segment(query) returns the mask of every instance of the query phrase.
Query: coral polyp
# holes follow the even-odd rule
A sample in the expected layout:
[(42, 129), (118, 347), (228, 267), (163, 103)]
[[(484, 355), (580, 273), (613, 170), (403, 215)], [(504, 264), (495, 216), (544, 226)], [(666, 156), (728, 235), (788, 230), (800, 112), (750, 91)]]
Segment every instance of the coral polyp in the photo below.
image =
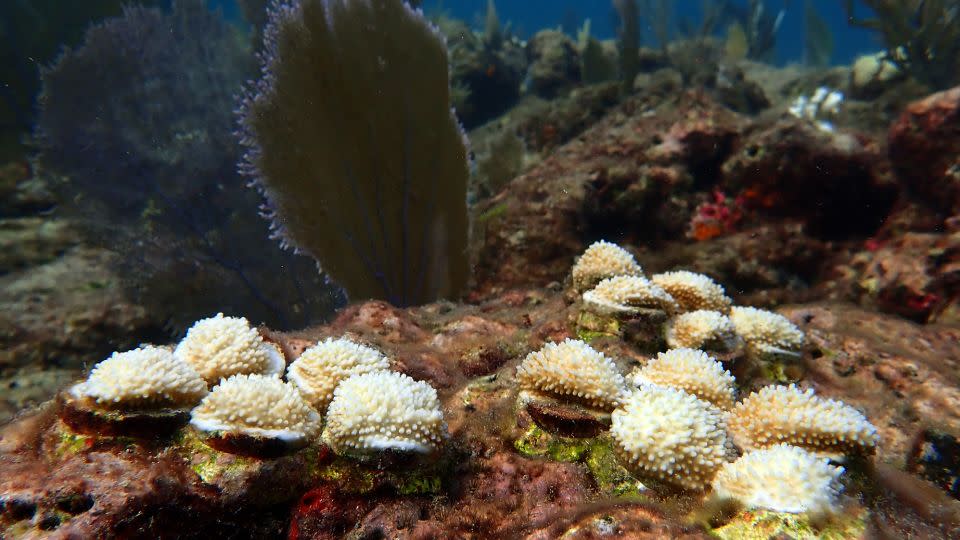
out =
[(185, 337), (176, 347), (174, 354), (177, 358), (191, 365), (211, 385), (236, 374), (282, 374), (287, 362), (277, 347), (265, 341), (256, 329), (251, 327), (246, 318), (240, 317), (225, 317), (221, 312), (215, 316), (197, 321), (188, 331)]
[(517, 379), (521, 390), (535, 396), (583, 404), (607, 412), (619, 405), (627, 389), (624, 379), (611, 360), (582, 341), (568, 339), (559, 343), (548, 343), (539, 350), (529, 353), (517, 369)]
[(274, 376), (255, 374), (242, 374), (229, 377), (218, 384), (212, 390), (191, 413), (190, 424), (200, 432), (207, 444), (222, 451), (261, 457), (273, 457), (302, 447), (317, 439), (321, 428), (322, 418), (301, 396), (293, 386)]
[(635, 369), (629, 376), (630, 381), (635, 385), (651, 384), (675, 388), (687, 392), (722, 409), (728, 409), (733, 406), (736, 392), (734, 377), (720, 363), (702, 351), (685, 348), (679, 348), (660, 353), (641, 368)]
[(446, 427), (436, 390), (425, 382), (417, 381), (406, 375), (388, 371), (379, 371), (351, 376), (337, 386), (327, 411), (326, 424), (323, 431), (323, 439), (336, 453), (364, 456), (390, 451), (430, 454), (438, 451), (447, 436)]
[(650, 280), (668, 293), (677, 302), (679, 311), (684, 312), (699, 310), (710, 310), (724, 313), (728, 311), (732, 303), (731, 299), (727, 296), (723, 287), (705, 275), (687, 271), (681, 270), (652, 275)]
[(872, 453), (879, 440), (876, 427), (871, 424), (864, 415), (852, 407), (836, 400), (822, 398), (815, 395), (812, 389), (802, 390), (794, 385), (784, 386), (768, 386), (748, 396), (734, 407), (727, 419), (728, 427), (737, 445), (746, 449), (763, 448), (782, 443), (792, 444), (813, 451), (827, 454)]
[(604, 279), (616, 276), (642, 276), (642, 269), (630, 253), (618, 245), (604, 241), (598, 241), (590, 245), (577, 260), (571, 271), (574, 286), (577, 290), (582, 292), (592, 288), (598, 283)]
[(733, 499), (750, 509), (768, 509), (776, 512), (826, 514), (838, 511), (838, 497), (843, 488), (840, 478), (844, 471), (842, 467), (830, 465), (828, 460), (814, 455), (800, 448), (784, 444), (778, 444), (768, 448), (750, 451), (734, 462), (726, 464), (720, 468), (712, 482), (713, 495), (718, 498)]
[(672, 313), (677, 310), (677, 303), (669, 294), (657, 285), (644, 277), (636, 276), (616, 276), (600, 281), (595, 288), (584, 293), (583, 298), (584, 304), (587, 309), (601, 315), (616, 315), (629, 316), (646, 310)]
[(377, 350), (367, 346), (355, 343), (345, 338), (329, 338), (305, 350), (287, 369), (287, 378), (313, 407), (321, 413), (325, 412), (333, 396), (334, 390), (339, 383), (352, 375), (389, 369), (389, 362), (385, 356)]
[(613, 411), (611, 433), (619, 453), (630, 468), (643, 478), (651, 478), (689, 490), (701, 490), (706, 488), (716, 472), (726, 462), (729, 446), (720, 410), (692, 395), (673, 388), (649, 385), (632, 392), (621, 407)]

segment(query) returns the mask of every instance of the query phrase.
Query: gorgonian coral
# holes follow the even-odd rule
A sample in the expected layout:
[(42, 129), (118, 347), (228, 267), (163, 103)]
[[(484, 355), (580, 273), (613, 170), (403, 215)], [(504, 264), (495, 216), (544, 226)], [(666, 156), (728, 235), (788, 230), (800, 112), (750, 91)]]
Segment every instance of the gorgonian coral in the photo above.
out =
[[(253, 56), (239, 32), (199, 0), (177, 0), (171, 11), (129, 6), (122, 15), (89, 28), (82, 46), (66, 50), (53, 64), (41, 70), (43, 85), (37, 131), (41, 164), (66, 179), (59, 186), (64, 203), (62, 209), (83, 225), (94, 241), (123, 255), (124, 275), (141, 302), (179, 325), (218, 308), (243, 313), (254, 319), (282, 327), (310, 322), (309, 314), (327, 310), (331, 299), (310, 260), (282, 252), (267, 237), (267, 228), (258, 215), (258, 198), (246, 188), (235, 167), (241, 152), (233, 134), (234, 96), (254, 68)], [(278, 268), (285, 268), (284, 279), (275, 279)]]
[(273, 3), (268, 13), (261, 78), (249, 88), (240, 106), (241, 141), (247, 149), (244, 168), (265, 194), (277, 237), (314, 257), (353, 298), (383, 298), (397, 305), (411, 305), (460, 294), (468, 276), (466, 183), (469, 175), (465, 136), (451, 111), (447, 51), (443, 39), (420, 14), (400, 0), (291, 0)]

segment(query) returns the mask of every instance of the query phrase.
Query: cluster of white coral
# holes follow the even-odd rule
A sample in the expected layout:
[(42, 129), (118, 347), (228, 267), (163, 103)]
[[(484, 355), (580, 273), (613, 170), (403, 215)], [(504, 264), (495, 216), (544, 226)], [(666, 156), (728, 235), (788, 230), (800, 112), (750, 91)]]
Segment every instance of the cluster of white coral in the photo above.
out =
[(667, 292), (676, 302), (681, 312), (700, 310), (711, 310), (725, 313), (729, 310), (732, 302), (726, 295), (724, 288), (707, 276), (697, 273), (681, 270), (652, 275), (651, 281)]
[(672, 348), (688, 348), (730, 351), (737, 349), (743, 342), (742, 338), (736, 334), (732, 321), (725, 315), (717, 311), (707, 310), (696, 310), (676, 316), (667, 323), (665, 334), (667, 345)]
[(821, 398), (815, 395), (812, 389), (802, 390), (793, 385), (785, 386), (767, 386), (752, 394), (736, 405), (727, 418), (728, 428), (738, 446), (747, 449), (762, 448), (784, 443), (802, 447), (812, 451), (831, 454), (840, 453), (871, 452), (878, 442), (877, 430), (864, 415), (852, 407), (836, 400)]
[(618, 451), (633, 469), (642, 475), (659, 479), (687, 489), (698, 490), (706, 488), (718, 469), (727, 461), (728, 442), (720, 411), (694, 396), (673, 388), (649, 385), (641, 387), (630, 394), (621, 407), (613, 411), (610, 431)]
[(212, 390), (191, 413), (191, 424), (201, 431), (228, 434), (240, 434), (300, 442), (315, 439), (321, 430), (322, 417), (303, 398), (295, 387), (275, 376), (256, 374), (242, 374), (232, 376), (220, 382)]
[(650, 384), (675, 388), (695, 396), (722, 409), (728, 409), (733, 406), (735, 398), (735, 379), (720, 363), (702, 351), (688, 348), (677, 348), (657, 355), (644, 366), (633, 371), (629, 378), (634, 385), (639, 386)]
[(802, 331), (785, 317), (779, 314), (764, 310), (751, 307), (734, 306), (730, 311), (730, 318), (738, 335), (742, 337), (746, 343), (748, 348), (761, 355), (765, 354), (798, 356), (805, 339)]
[(835, 512), (838, 508), (837, 500), (842, 489), (840, 478), (845, 469), (830, 465), (828, 460), (816, 456), (802, 449), (784, 444), (779, 444), (768, 448), (748, 452), (734, 462), (726, 464), (718, 471), (712, 482), (713, 495), (719, 498), (730, 498), (749, 508), (762, 508), (778, 512), (823, 514)]
[(221, 380), (236, 374), (259, 374), (280, 375), (286, 366), (283, 354), (273, 345), (264, 341), (260, 334), (245, 318), (226, 317), (220, 312), (214, 317), (198, 320), (188, 331), (185, 337), (178, 345), (174, 351), (176, 357), (189, 364), (210, 384), (214, 384)]
[(169, 349), (146, 345), (130, 351), (113, 353), (110, 357), (96, 365), (85, 381), (74, 386), (70, 391), (75, 397), (92, 399), (102, 406), (121, 409), (138, 409), (168, 407), (191, 407), (207, 394), (207, 384), (191, 366), (176, 359)]
[(321, 413), (325, 412), (333, 397), (334, 389), (344, 380), (352, 375), (389, 369), (389, 362), (385, 356), (376, 349), (341, 338), (334, 339), (328, 338), (303, 352), (287, 369), (287, 379), (296, 386), (302, 395)]
[(604, 279), (616, 276), (642, 276), (642, 269), (630, 253), (616, 244), (604, 241), (599, 241), (590, 245), (578, 259), (572, 269), (572, 276), (574, 287), (581, 292), (591, 288)]
[(641, 309), (651, 309), (660, 310), (671, 313), (677, 309), (677, 305), (673, 298), (661, 288), (643, 276), (616, 276), (602, 280), (594, 289), (585, 292), (582, 296), (586, 307), (599, 314), (608, 315), (629, 314), (634, 313)]
[(351, 376), (336, 387), (333, 399), (327, 411), (326, 425), (323, 431), (323, 440), (337, 453), (366, 453), (391, 449), (422, 453), (429, 453), (440, 446), (447, 432), (436, 391), (427, 383), (415, 380), (404, 374), (386, 371), (379, 371)]
[(537, 395), (544, 395), (563, 400), (579, 402), (601, 410), (609, 411), (618, 405), (627, 388), (623, 377), (618, 371), (612, 360), (582, 341), (568, 339), (560, 343), (549, 343), (537, 351), (529, 353), (517, 369), (517, 380), (522, 391)]

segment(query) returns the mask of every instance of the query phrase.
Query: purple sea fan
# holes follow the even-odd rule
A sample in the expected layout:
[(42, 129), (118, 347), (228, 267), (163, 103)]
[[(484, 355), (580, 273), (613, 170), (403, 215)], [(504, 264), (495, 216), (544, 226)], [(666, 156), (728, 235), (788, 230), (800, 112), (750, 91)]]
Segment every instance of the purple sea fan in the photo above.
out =
[(41, 71), (43, 85), (37, 131), (41, 165), (66, 179), (60, 186), (62, 209), (84, 227), (93, 241), (121, 253), (124, 273), (142, 303), (170, 317), (175, 326), (220, 311), (242, 314), (255, 321), (285, 327), (310, 323), (309, 313), (327, 308), (332, 296), (309, 260), (278, 250), (258, 214), (258, 198), (249, 191), (235, 168), (241, 150), (233, 135), (233, 106), (244, 79), (255, 73), (255, 61), (244, 36), (201, 0), (177, 0), (169, 12), (151, 8), (127, 7), (122, 15), (90, 28), (81, 47), (64, 51), (57, 61)]
[(249, 88), (240, 108), (241, 141), (248, 149), (242, 168), (265, 194), (276, 235), (284, 242), (312, 255), (353, 298), (382, 298), (398, 305), (418, 304), (461, 293), (468, 277), (466, 185), (469, 174), (464, 134), (451, 111), (447, 51), (442, 38), (420, 14), (400, 0), (295, 0), (276, 2), (270, 7), (262, 57), (262, 78)]

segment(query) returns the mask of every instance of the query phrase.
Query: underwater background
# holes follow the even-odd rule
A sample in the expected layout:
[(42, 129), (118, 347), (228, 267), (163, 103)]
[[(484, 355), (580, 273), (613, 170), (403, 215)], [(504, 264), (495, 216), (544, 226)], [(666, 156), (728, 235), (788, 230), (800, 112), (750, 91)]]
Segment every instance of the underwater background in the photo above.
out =
[(960, 538), (960, 0), (58, 0), (3, 0), (0, 4), (0, 538), (798, 538)]

